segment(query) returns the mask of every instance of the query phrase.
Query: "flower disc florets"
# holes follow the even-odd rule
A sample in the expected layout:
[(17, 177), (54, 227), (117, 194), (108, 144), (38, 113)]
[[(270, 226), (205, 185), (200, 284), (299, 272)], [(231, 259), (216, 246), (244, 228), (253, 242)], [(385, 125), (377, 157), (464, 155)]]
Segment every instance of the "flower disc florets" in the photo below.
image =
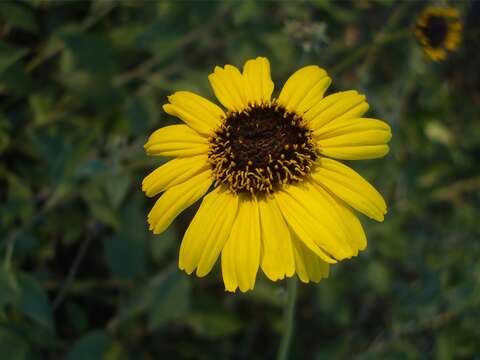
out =
[(422, 13), (417, 20), (415, 30), (415, 34), (429, 56), (435, 61), (447, 59), (448, 51), (454, 51), (458, 49), (461, 40), (462, 24), (458, 10), (448, 7), (444, 7), (428, 6)]
[(222, 124), (210, 141), (209, 159), (212, 166), (214, 176), (217, 184), (222, 183), (235, 193), (248, 192), (252, 194), (271, 193), (282, 185), (299, 181), (310, 172), (311, 167), (316, 158), (315, 148), (311, 139), (311, 132), (303, 123), (302, 118), (275, 103), (260, 105), (253, 105), (241, 112), (232, 112), (227, 115)]
[(428, 39), (430, 46), (435, 47), (442, 46), (446, 39), (448, 31), (448, 24), (447, 20), (443, 17), (439, 16), (430, 16), (427, 20), (424, 29), (423, 28), (424, 34)]

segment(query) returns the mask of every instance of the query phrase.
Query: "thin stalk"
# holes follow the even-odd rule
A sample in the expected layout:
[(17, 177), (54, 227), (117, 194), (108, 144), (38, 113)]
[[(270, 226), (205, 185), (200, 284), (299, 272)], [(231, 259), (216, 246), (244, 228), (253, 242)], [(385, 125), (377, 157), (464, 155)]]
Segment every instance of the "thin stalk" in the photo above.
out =
[(284, 313), (284, 330), (280, 345), (279, 350), (277, 354), (277, 360), (287, 360), (289, 352), (294, 326), (295, 304), (296, 300), (297, 288), (297, 280), (295, 276), (287, 280), (287, 296)]

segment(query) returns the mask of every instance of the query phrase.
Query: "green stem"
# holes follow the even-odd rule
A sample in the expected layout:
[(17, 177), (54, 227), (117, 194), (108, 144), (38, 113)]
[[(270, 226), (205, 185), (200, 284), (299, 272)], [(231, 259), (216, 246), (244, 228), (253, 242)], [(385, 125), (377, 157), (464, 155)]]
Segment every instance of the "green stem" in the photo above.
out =
[(330, 73), (336, 74), (340, 73), (346, 69), (350, 66), (358, 61), (364, 56), (374, 49), (387, 44), (392, 43), (398, 40), (406, 38), (411, 35), (411, 31), (409, 28), (394, 32), (389, 34), (385, 34), (381, 37), (377, 37), (373, 43), (360, 47), (355, 51), (354, 51), (342, 61), (337, 64), (330, 69)]
[(289, 352), (290, 345), (294, 327), (294, 322), (295, 306), (297, 290), (297, 280), (295, 276), (287, 280), (287, 300), (285, 305), (284, 318), (284, 330), (282, 338), (277, 356), (277, 360), (287, 360)]

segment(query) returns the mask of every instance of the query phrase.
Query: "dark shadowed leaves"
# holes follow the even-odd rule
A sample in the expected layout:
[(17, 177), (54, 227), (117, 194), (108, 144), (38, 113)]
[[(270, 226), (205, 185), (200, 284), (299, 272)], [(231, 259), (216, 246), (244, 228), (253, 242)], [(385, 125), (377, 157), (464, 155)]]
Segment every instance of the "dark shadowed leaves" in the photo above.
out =
[(20, 274), (18, 277), (18, 283), (20, 290), (20, 297), (18, 303), (19, 310), (36, 322), (50, 331), (54, 331), (54, 326), (52, 314), (52, 309), (49, 300), (45, 291), (38, 281), (34, 278), (26, 274)]
[(100, 330), (96, 330), (89, 333), (80, 338), (74, 345), (71, 351), (68, 355), (66, 359), (69, 360), (82, 360), (86, 359), (97, 360), (103, 360), (107, 358), (108, 352), (112, 344), (112, 340), (108, 334)]
[(148, 325), (151, 330), (156, 329), (164, 325), (168, 322), (174, 320), (179, 319), (186, 314), (190, 307), (190, 283), (184, 274), (175, 269), (164, 276), (155, 279), (153, 287), (151, 290), (151, 301), (148, 307)]
[(20, 3), (11, 2), (3, 1), (0, 5), (0, 19), (2, 19), (3, 23), (14, 28), (28, 32), (32, 33), (36, 33), (38, 30), (38, 25), (35, 16), (34, 12), (28, 5)]
[[(170, 159), (146, 156), (142, 146), (155, 129), (181, 121), (164, 113), (161, 107), (173, 91), (189, 90), (214, 99), (207, 76), (217, 65), (232, 64), (241, 67), (246, 59), (264, 55), (270, 59), (276, 97), (291, 72), (306, 64), (324, 67), (334, 80), (327, 94), (353, 89), (365, 94), (371, 107), (365, 116), (387, 120), (393, 130), (390, 155), (374, 161), (348, 162), (379, 189), (389, 206), (386, 218), (381, 225), (361, 216), (368, 238), (368, 248), (356, 257), (332, 266), (330, 278), (318, 284), (299, 285), (291, 359), (475, 359), (480, 353), (480, 286), (479, 168), (480, 148), (478, 58), (478, 1), (448, 1), (461, 12), (465, 35), (462, 48), (443, 63), (431, 63), (416, 41), (411, 28), (425, 2), (387, 0), (275, 2), (241, 1), (90, 1), (0, 0), (0, 360), (232, 359), (273, 359), (283, 327), (284, 281), (271, 282), (259, 271), (255, 291), (245, 294), (225, 293), (218, 261), (210, 275), (200, 278), (177, 271), (179, 248), (183, 234), (198, 206), (185, 210), (161, 236), (148, 232), (147, 215), (156, 200), (146, 198), (140, 188), (144, 176)], [(65, 299), (54, 310), (52, 304), (67, 283)], [(85, 239), (92, 239), (82, 256)]]
[(4, 71), (10, 66), (14, 64), (18, 61), (25, 55), (28, 53), (28, 50), (24, 48), (20, 48), (9, 45), (1, 40), (0, 43), (0, 75)]

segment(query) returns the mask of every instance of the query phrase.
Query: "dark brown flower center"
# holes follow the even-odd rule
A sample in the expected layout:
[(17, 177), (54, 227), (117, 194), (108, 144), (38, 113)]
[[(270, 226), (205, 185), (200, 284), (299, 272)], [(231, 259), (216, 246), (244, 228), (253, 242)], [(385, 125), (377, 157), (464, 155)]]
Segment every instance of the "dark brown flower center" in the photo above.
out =
[(229, 114), (211, 140), (211, 145), (209, 157), (217, 184), (222, 183), (229, 187), (233, 192), (271, 193), (284, 184), (298, 181), (308, 174), (312, 165), (316, 158), (315, 148), (311, 140), (310, 130), (304, 126), (300, 117), (287, 111), (282, 107), (274, 103), (272, 104), (252, 107), (242, 112)]
[(425, 36), (428, 40), (431, 47), (439, 47), (443, 46), (447, 36), (448, 30), (448, 25), (447, 21), (444, 17), (438, 16), (430, 16), (427, 20), (426, 24), (423, 30)]

